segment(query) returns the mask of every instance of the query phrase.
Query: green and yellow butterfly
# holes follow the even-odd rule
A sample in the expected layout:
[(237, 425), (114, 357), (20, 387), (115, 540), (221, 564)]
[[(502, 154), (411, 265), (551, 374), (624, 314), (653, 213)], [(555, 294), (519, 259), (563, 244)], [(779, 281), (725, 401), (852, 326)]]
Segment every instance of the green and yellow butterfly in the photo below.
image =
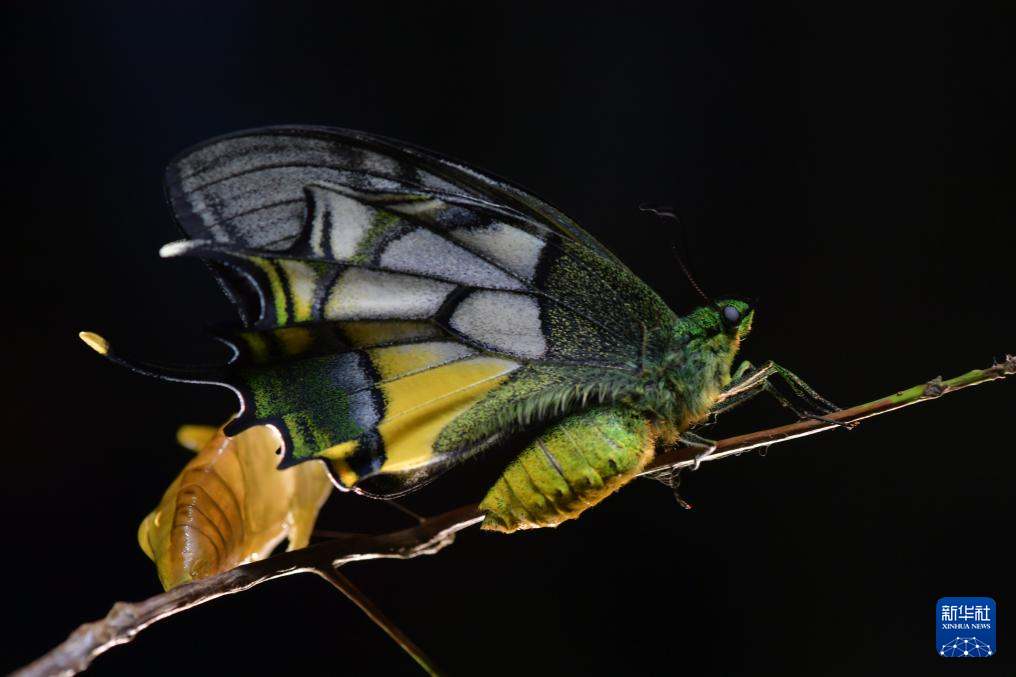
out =
[[(228, 386), (240, 396), (241, 412), (224, 430), (230, 437), (258, 424), (276, 429), (281, 440), (284, 466), (323, 459), (336, 486), (372, 496), (393, 497), (414, 490), (482, 449), (511, 443), (522, 432), (539, 433), (515, 458), (483, 499), (484, 528), (503, 531), (556, 525), (581, 513), (639, 474), (661, 444), (691, 443), (710, 451), (710, 442), (687, 431), (706, 417), (771, 388), (767, 377), (778, 373), (818, 411), (833, 407), (779, 365), (731, 367), (740, 342), (750, 329), (754, 311), (742, 299), (717, 300), (681, 318), (607, 249), (562, 213), (526, 192), (466, 166), (400, 142), (358, 132), (325, 128), (279, 127), (234, 133), (183, 152), (168, 167), (167, 196), (187, 239), (164, 246), (162, 257), (197, 256), (205, 260), (239, 311), (244, 327), (227, 337), (235, 358), (220, 370), (168, 374), (172, 378)], [(114, 358), (103, 339), (88, 334), (90, 344)]]

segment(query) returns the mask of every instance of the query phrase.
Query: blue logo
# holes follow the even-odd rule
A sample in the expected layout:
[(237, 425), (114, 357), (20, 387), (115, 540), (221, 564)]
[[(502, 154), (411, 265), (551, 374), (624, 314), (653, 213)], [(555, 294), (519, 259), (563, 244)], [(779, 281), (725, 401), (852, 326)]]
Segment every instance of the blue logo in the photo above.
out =
[(986, 597), (945, 597), (938, 601), (936, 609), (937, 625), (936, 637), (938, 654), (945, 657), (986, 657), (994, 655), (996, 651), (996, 610), (994, 600)]

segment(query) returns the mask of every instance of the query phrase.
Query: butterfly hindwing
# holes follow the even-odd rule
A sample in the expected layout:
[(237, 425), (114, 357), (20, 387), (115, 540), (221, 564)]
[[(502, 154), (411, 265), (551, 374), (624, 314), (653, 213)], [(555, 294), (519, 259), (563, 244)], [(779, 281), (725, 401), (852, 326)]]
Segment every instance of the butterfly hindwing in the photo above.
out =
[[(291, 333), (304, 328), (292, 327), (266, 332), (241, 334), (235, 340), (241, 355), (230, 371), (231, 384), (240, 393), (245, 405), (243, 414), (227, 429), (231, 435), (255, 422), (272, 424), (283, 434), (286, 452), (284, 466), (318, 456), (330, 461), (336, 478), (346, 488), (367, 476), (425, 466), (436, 461), (435, 440), (446, 424), (497, 386), (521, 365), (516, 362), (482, 353), (460, 341), (436, 340), (433, 325), (402, 322), (350, 322), (328, 324), (327, 339), (319, 336), (294, 341)], [(265, 355), (273, 353), (279, 357), (265, 360)], [(317, 345), (327, 346), (327, 352), (318, 351)]]

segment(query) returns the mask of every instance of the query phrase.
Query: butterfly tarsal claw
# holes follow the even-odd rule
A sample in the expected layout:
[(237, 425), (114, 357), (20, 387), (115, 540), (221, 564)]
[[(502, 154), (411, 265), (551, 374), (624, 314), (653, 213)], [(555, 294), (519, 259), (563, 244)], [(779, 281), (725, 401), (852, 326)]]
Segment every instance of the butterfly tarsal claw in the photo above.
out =
[(840, 421), (824, 416), (806, 412), (799, 414), (800, 417), (823, 422), (838, 426), (851, 431), (857, 424), (856, 422), (846, 422)]

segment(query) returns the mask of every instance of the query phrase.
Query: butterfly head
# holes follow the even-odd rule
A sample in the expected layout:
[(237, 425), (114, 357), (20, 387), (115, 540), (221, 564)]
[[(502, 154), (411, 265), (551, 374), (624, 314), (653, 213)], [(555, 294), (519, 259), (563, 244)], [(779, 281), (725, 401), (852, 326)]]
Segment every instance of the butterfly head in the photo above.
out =
[(754, 310), (751, 304), (743, 300), (728, 299), (717, 301), (714, 310), (718, 316), (721, 325), (725, 333), (738, 341), (742, 340), (751, 330), (754, 314)]
[(689, 318), (696, 332), (706, 336), (725, 337), (735, 348), (746, 335), (750, 332), (754, 316), (753, 305), (746, 301), (738, 299), (719, 299), (699, 308), (690, 314)]

